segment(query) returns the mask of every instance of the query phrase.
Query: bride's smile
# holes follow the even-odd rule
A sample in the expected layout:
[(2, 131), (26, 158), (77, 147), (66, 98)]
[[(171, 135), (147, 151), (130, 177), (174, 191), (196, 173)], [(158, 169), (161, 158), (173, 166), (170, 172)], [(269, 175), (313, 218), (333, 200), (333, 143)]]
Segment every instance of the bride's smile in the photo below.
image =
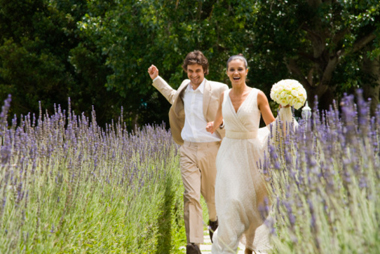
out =
[(247, 73), (248, 75), (248, 70), (245, 66), (243, 61), (238, 60), (234, 60), (229, 63), (227, 71), (227, 74), (230, 80), (233, 87), (238, 87), (245, 86), (246, 79)]

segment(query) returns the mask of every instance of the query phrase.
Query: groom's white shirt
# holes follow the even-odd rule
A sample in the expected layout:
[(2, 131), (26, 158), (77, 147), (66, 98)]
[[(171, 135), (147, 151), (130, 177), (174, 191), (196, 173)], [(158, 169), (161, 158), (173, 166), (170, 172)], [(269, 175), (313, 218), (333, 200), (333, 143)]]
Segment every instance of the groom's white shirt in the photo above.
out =
[(181, 132), (181, 136), (184, 141), (195, 142), (214, 142), (222, 140), (215, 133), (212, 134), (206, 131), (207, 122), (204, 116), (203, 111), (203, 95), (206, 79), (204, 79), (197, 89), (194, 90), (190, 84), (188, 84), (184, 92), (184, 98), (183, 96), (185, 115), (185, 120), (184, 127)]

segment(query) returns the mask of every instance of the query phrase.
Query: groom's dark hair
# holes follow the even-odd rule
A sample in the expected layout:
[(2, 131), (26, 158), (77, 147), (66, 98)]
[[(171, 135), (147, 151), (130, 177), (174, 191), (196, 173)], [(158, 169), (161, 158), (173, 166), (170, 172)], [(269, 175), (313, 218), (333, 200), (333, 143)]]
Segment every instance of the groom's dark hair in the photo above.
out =
[(186, 58), (184, 60), (182, 67), (185, 72), (187, 72), (187, 69), (188, 65), (198, 64), (201, 65), (206, 76), (209, 72), (209, 67), (208, 69), (209, 64), (208, 63), (208, 59), (204, 56), (202, 52), (198, 50), (196, 50), (187, 54)]

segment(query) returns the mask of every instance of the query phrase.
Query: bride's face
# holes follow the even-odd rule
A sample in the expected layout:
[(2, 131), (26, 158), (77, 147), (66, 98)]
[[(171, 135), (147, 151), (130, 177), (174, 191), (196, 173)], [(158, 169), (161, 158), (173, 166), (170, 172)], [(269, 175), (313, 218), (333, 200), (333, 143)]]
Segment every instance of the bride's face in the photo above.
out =
[(244, 62), (238, 59), (234, 60), (232, 60), (228, 65), (227, 74), (231, 82), (232, 86), (234, 86), (245, 85), (246, 79), (247, 73), (248, 75), (248, 70), (245, 66)]

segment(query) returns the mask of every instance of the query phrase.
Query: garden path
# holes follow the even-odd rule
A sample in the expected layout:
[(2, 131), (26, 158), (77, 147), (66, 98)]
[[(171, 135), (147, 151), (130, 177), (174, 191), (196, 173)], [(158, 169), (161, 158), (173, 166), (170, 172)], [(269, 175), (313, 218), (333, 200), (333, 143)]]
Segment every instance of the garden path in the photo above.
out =
[[(204, 230), (204, 242), (205, 243), (201, 244), (200, 249), (202, 253), (203, 254), (211, 254), (211, 248), (212, 244), (210, 239), (208, 229)], [(237, 254), (244, 254), (244, 246), (240, 244), (238, 250)], [(186, 247), (184, 246), (180, 248), (184, 250), (184, 254), (186, 251)]]

